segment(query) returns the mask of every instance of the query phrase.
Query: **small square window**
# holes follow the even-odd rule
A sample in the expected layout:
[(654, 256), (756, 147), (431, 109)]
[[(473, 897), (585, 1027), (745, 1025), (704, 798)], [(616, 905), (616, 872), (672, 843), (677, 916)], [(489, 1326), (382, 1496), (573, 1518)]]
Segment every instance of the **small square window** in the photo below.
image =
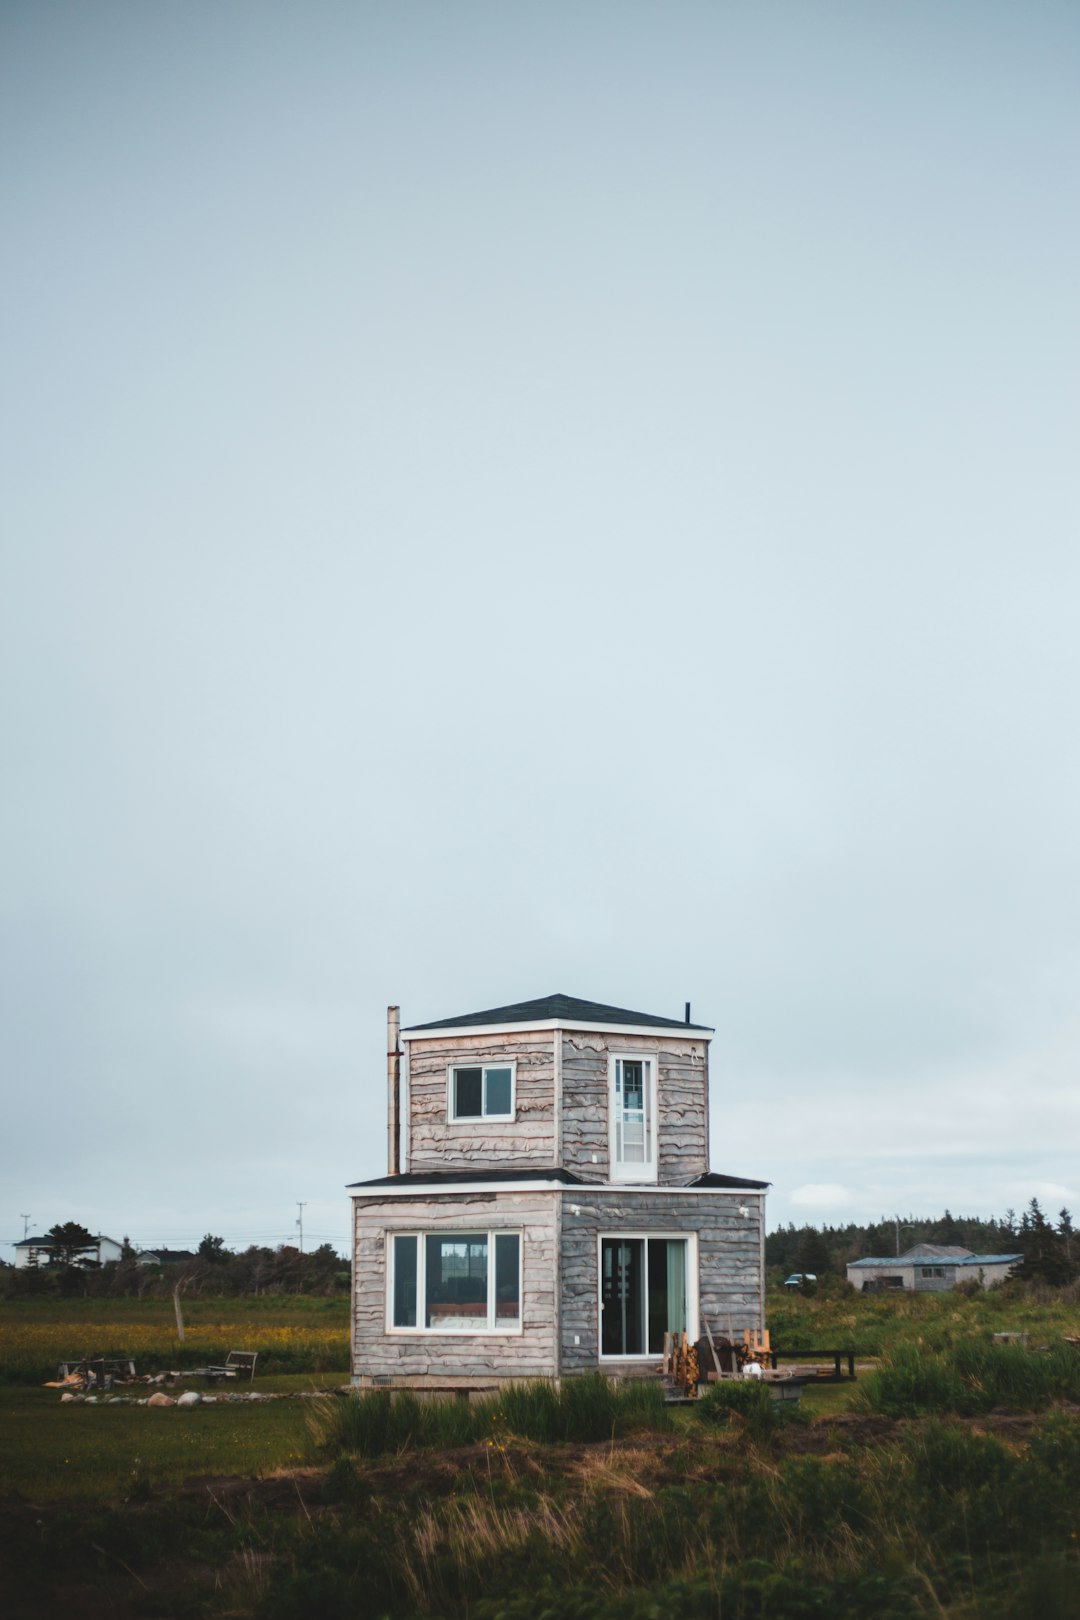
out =
[(506, 1064), (452, 1067), (450, 1071), (450, 1120), (482, 1119), (509, 1120), (514, 1119), (514, 1066)]

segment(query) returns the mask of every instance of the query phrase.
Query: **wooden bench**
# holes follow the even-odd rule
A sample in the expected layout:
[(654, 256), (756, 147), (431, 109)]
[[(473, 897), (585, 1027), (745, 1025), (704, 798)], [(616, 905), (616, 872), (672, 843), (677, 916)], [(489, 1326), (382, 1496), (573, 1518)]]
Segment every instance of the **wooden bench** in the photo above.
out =
[(253, 1383), (258, 1352), (231, 1351), (227, 1356), (224, 1365), (210, 1366), (206, 1369), (206, 1375), (212, 1384), (222, 1378), (243, 1378)]

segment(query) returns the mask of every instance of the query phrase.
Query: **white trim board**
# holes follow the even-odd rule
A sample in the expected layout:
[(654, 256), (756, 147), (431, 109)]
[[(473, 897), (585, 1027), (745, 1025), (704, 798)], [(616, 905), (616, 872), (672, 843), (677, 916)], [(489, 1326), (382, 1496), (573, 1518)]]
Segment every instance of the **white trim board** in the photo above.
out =
[(543, 1020), (483, 1025), (464, 1025), (446, 1029), (425, 1030), (421, 1028), (401, 1029), (400, 1040), (450, 1040), (468, 1036), (563, 1030), (667, 1039), (694, 1040), (709, 1043), (715, 1031), (710, 1027), (688, 1026), (644, 1026), (587, 1022), (564, 1019)]
[(562, 1193), (575, 1200), (601, 1195), (639, 1194), (644, 1193), (660, 1196), (692, 1196), (724, 1194), (742, 1201), (765, 1198), (768, 1188), (763, 1188), (670, 1186), (661, 1184), (605, 1183), (593, 1182), (574, 1185), (553, 1181), (490, 1182), (479, 1179), (473, 1182), (459, 1182), (449, 1186), (433, 1183), (415, 1184), (405, 1187), (391, 1185), (350, 1187), (346, 1190), (352, 1199), (364, 1198), (377, 1201), (387, 1198), (429, 1198), (435, 1196), (451, 1197), (481, 1192), (525, 1194), (532, 1192), (549, 1192)]

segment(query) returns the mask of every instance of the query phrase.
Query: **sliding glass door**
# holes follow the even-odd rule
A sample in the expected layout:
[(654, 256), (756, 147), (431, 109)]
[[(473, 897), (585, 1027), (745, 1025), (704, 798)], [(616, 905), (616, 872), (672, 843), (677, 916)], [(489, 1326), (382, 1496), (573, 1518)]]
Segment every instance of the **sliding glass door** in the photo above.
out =
[(661, 1354), (666, 1332), (685, 1332), (688, 1325), (688, 1242), (687, 1238), (643, 1237), (602, 1238), (600, 1248), (600, 1347), (602, 1356), (620, 1357)]

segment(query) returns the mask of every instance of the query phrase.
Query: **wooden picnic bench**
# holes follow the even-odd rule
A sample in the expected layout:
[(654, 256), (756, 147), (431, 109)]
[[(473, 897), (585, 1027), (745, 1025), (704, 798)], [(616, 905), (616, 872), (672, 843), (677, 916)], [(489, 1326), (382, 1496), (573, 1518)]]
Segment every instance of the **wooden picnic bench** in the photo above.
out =
[[(778, 1359), (803, 1363), (819, 1358), (832, 1358), (834, 1364), (832, 1370), (820, 1367), (813, 1370), (813, 1375), (818, 1381), (839, 1382), (855, 1379), (855, 1350), (846, 1348), (782, 1350), (784, 1349), (769, 1349), (773, 1369), (777, 1368)], [(847, 1365), (846, 1375), (842, 1370), (842, 1363), (846, 1359)]]
[(243, 1378), (250, 1382), (254, 1382), (255, 1368), (258, 1352), (230, 1351), (223, 1365), (211, 1365), (205, 1369), (205, 1374), (212, 1384), (222, 1378)]

